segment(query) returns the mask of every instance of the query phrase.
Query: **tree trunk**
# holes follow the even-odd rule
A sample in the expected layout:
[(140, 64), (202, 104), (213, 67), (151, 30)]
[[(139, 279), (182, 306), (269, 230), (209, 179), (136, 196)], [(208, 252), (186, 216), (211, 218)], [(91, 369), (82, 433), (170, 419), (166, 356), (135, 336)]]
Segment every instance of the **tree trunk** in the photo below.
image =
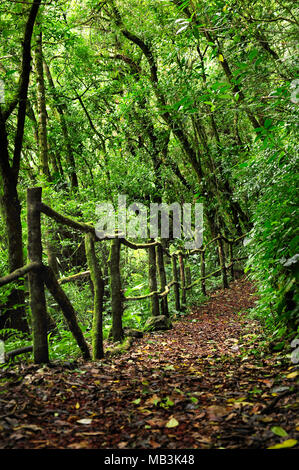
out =
[(201, 279), (202, 277), (201, 284), (202, 293), (205, 297), (207, 295), (206, 288), (205, 271), (205, 251), (202, 251), (201, 254), (201, 266), (200, 264), (201, 270)]
[(180, 311), (180, 296), (179, 292), (178, 275), (177, 266), (176, 257), (174, 254), (171, 258), (172, 264), (172, 270), (173, 278), (175, 282), (174, 286), (175, 306), (176, 310), (179, 311)]
[(180, 271), (181, 287), (182, 291), (181, 298), (181, 304), (183, 308), (185, 307), (186, 303), (186, 299), (185, 280), (185, 274), (184, 263), (184, 259), (182, 254), (179, 254), (179, 261)]
[[(54, 99), (54, 104), (59, 115), (60, 119), (61, 127), (65, 145), (66, 147), (66, 158), (68, 162), (70, 169), (70, 180), (72, 189), (78, 190), (78, 181), (76, 169), (76, 165), (72, 146), (67, 125), (66, 116), (65, 110), (64, 110), (62, 105), (58, 104), (59, 96), (57, 96), (56, 90), (48, 64), (44, 61), (45, 72), (46, 72), (48, 83)], [(63, 174), (62, 170), (60, 173)]]
[[(2, 164), (0, 166), (1, 171), (0, 176), (0, 200), (1, 212), (6, 230), (8, 257), (8, 262), (9, 272), (12, 272), (24, 265), (22, 236), (21, 213), (21, 207), (18, 196), (15, 180), (9, 167), (4, 170)], [(29, 330), (25, 315), (25, 302), (24, 291), (21, 289), (14, 288), (9, 296), (7, 303), (4, 308), (0, 318), (0, 328), (14, 328), (27, 333)], [(0, 136), (0, 160), (4, 163), (3, 153), (8, 149), (5, 146), (6, 134)], [(16, 281), (21, 288), (23, 285), (23, 281)], [(0, 125), (2, 132), (6, 129)], [(12, 307), (18, 305), (17, 309)]]
[(50, 180), (50, 174), (48, 162), (48, 150), (47, 127), (47, 116), (45, 94), (45, 88), (43, 66), (42, 39), (42, 32), (40, 31), (36, 38), (35, 57), (35, 66), (37, 81), (37, 96), (38, 118), (38, 133), (39, 155), (40, 173), (45, 176), (46, 180)]
[(112, 328), (110, 334), (114, 341), (121, 341), (124, 335), (122, 324), (123, 306), (123, 296), (121, 283), (120, 266), (120, 248), (121, 246), (120, 239), (116, 238), (111, 241), (110, 269), (110, 282), (111, 294), (112, 324)]
[[(31, 40), (36, 17), (40, 6), (41, 0), (37, 0), (32, 3), (26, 24), (22, 46), (22, 64), (19, 82), (19, 89), (17, 95), (8, 105), (4, 111), (0, 110), (0, 182), (2, 187), (0, 187), (0, 200), (1, 210), (6, 228), (6, 233), (8, 244), (8, 260), (10, 272), (15, 270), (23, 266), (22, 228), (20, 215), (21, 209), (17, 191), (17, 187), (23, 141), (29, 80), (31, 68)], [(10, 318), (8, 326), (24, 331), (28, 331), (28, 326), (24, 316), (25, 312), (24, 307), (24, 292), (19, 290), (14, 290), (10, 296), (8, 308), (5, 314), (5, 318)], [(12, 166), (10, 163), (6, 125), (6, 121), (17, 105), (18, 106), (17, 117), (17, 128), (15, 133)], [(13, 305), (17, 305), (21, 306), (12, 311), (9, 307)]]
[[(167, 284), (165, 268), (164, 263), (163, 249), (159, 244), (156, 248), (156, 257), (158, 269), (160, 285), (160, 288), (161, 292), (164, 292)], [(164, 296), (161, 300), (161, 311), (162, 315), (169, 316), (168, 305), (167, 296)]]
[(222, 274), (222, 278), (223, 286), (224, 289), (229, 287), (227, 277), (227, 275), (225, 263), (225, 254), (223, 245), (223, 241), (219, 233), (219, 238), (217, 242), (218, 244), (218, 252), (220, 265)]
[[(156, 265), (156, 255), (155, 246), (153, 246), (148, 248), (148, 262), (149, 282), (149, 286), (150, 292), (157, 292), (157, 283), (156, 270), (157, 272)], [(153, 294), (150, 299), (151, 305), (151, 315), (154, 316), (159, 316), (160, 314), (159, 301), (158, 294)]]

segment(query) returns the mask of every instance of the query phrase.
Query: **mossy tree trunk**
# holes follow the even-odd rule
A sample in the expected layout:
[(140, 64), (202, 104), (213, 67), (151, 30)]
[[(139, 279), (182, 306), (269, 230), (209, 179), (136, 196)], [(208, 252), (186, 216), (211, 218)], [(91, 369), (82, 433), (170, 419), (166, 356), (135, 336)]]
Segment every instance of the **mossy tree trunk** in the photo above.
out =
[(175, 281), (174, 288), (175, 303), (175, 307), (177, 311), (180, 311), (180, 296), (178, 280), (177, 260), (175, 255), (174, 254), (171, 258), (172, 264), (172, 268), (173, 280)]
[[(64, 138), (64, 142), (66, 149), (66, 158), (68, 162), (69, 169), (69, 176), (72, 190), (78, 190), (78, 180), (75, 161), (73, 148), (70, 135), (69, 134), (67, 119), (67, 109), (65, 105), (59, 104), (60, 99), (59, 95), (56, 90), (49, 66), (44, 60), (44, 65), (47, 78), (50, 90), (52, 94), (54, 101), (54, 105), (56, 109), (59, 116), (61, 125), (62, 133)], [(58, 159), (58, 165), (60, 166), (60, 174), (63, 175), (63, 170), (61, 164), (59, 165), (61, 159)]]
[(114, 341), (122, 341), (124, 334), (122, 325), (123, 305), (123, 297), (121, 281), (120, 266), (120, 250), (121, 244), (120, 239), (116, 238), (111, 241), (110, 266), (110, 280), (111, 298), (112, 320), (112, 326), (110, 334)]
[[(157, 292), (157, 277), (156, 270), (157, 272), (156, 265), (156, 255), (155, 246), (152, 246), (148, 248), (148, 262), (149, 282), (149, 286), (150, 292)], [(159, 301), (158, 294), (153, 294), (150, 299), (151, 305), (151, 312), (152, 316), (159, 316), (160, 314)]]
[[(167, 284), (165, 268), (164, 263), (164, 259), (162, 246), (158, 245), (156, 248), (156, 257), (158, 269), (160, 285), (160, 288), (161, 292), (164, 292)], [(169, 316), (168, 305), (167, 296), (164, 296), (161, 300), (161, 311), (162, 315)]]
[(93, 317), (92, 332), (92, 356), (93, 360), (104, 358), (103, 341), (103, 322), (102, 317), (103, 305), (104, 283), (99, 265), (97, 261), (95, 250), (95, 237), (91, 233), (85, 234), (85, 248), (88, 265), (90, 272), (90, 277), (93, 285), (94, 305)]
[(206, 284), (205, 275), (206, 271), (205, 266), (205, 253), (204, 249), (201, 253), (201, 261), (200, 265), (201, 271), (201, 279), (202, 277), (201, 283), (201, 287), (202, 293), (205, 297), (207, 295), (206, 288)]
[(182, 308), (184, 308), (186, 304), (186, 292), (185, 285), (186, 287), (185, 280), (185, 275), (184, 258), (182, 254), (180, 252), (179, 257), (180, 274), (181, 286), (182, 291), (181, 294), (181, 302)]

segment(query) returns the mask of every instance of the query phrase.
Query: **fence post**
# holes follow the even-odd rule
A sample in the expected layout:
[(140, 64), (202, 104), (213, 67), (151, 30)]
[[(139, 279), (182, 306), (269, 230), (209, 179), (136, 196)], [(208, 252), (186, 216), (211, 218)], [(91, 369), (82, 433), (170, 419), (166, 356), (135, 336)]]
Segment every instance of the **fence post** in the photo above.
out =
[[(150, 292), (157, 292), (157, 288), (156, 265), (156, 257), (155, 246), (152, 246), (148, 248), (148, 266), (149, 280), (149, 284)], [(159, 301), (158, 294), (155, 294), (151, 296), (151, 310), (152, 316), (159, 316), (160, 314)]]
[(179, 255), (180, 277), (181, 283), (182, 292), (181, 299), (181, 302), (183, 309), (186, 303), (186, 293), (185, 286), (186, 288), (185, 281), (185, 275), (184, 260), (183, 255), (181, 252)]
[(123, 306), (123, 295), (121, 283), (120, 264), (120, 251), (121, 243), (119, 238), (114, 238), (111, 243), (110, 266), (110, 280), (111, 298), (112, 320), (112, 326), (110, 334), (114, 341), (121, 341), (124, 335), (122, 324)]
[(175, 282), (174, 286), (175, 306), (176, 310), (179, 311), (180, 311), (180, 296), (179, 292), (178, 275), (176, 259), (176, 255), (174, 253), (171, 257), (172, 267), (173, 278)]
[[(164, 292), (167, 284), (165, 268), (164, 263), (164, 259), (163, 250), (161, 245), (156, 246), (156, 256), (158, 269), (160, 285), (161, 292)], [(167, 295), (166, 297), (165, 295), (161, 300), (161, 310), (162, 314), (168, 317), (169, 316)]]
[[(47, 311), (44, 287), (44, 281), (40, 270), (28, 272), (30, 303), (32, 318), (33, 347), (34, 363), (49, 363), (47, 333)], [(35, 262), (39, 263), (42, 270), (42, 252), (41, 229), (41, 216), (40, 208), (42, 191), (41, 187), (27, 188), (27, 216), (28, 238), (28, 256), (29, 262)]]
[(91, 233), (85, 234), (85, 249), (87, 261), (90, 272), (91, 283), (93, 287), (94, 305), (92, 328), (92, 354), (93, 360), (104, 358), (103, 343), (103, 321), (102, 317), (103, 305), (104, 283), (99, 265), (97, 261), (95, 250), (94, 237)]
[(225, 261), (225, 256), (222, 239), (221, 235), (219, 234), (217, 242), (218, 246), (219, 259), (222, 275), (222, 279), (223, 287), (224, 289), (229, 287), (227, 277), (226, 267), (225, 265), (226, 259)]
[(201, 285), (202, 293), (205, 297), (207, 295), (206, 291), (206, 287), (205, 272), (206, 272), (205, 267), (205, 252), (204, 248), (201, 252)]

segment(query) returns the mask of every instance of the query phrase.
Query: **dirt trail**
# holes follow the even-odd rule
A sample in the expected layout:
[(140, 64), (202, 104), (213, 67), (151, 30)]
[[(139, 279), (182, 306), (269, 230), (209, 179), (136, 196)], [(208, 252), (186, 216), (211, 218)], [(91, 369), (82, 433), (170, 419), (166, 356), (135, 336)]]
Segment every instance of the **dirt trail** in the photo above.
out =
[(232, 283), (231, 289), (216, 291), (205, 304), (192, 308), (191, 312), (175, 321), (172, 330), (148, 334), (136, 341), (129, 351), (119, 357), (107, 358), (99, 363), (54, 364), (49, 367), (28, 365), (0, 374), (0, 449), (61, 448), (78, 449), (202, 449), (219, 448), (234, 449), (243, 448), (262, 449), (285, 442), (287, 446), (298, 446), (298, 421), (294, 389), (297, 371), (294, 364), (280, 353), (258, 353), (261, 329), (257, 322), (249, 319), (244, 313), (254, 305), (255, 296), (253, 287), (245, 278)]

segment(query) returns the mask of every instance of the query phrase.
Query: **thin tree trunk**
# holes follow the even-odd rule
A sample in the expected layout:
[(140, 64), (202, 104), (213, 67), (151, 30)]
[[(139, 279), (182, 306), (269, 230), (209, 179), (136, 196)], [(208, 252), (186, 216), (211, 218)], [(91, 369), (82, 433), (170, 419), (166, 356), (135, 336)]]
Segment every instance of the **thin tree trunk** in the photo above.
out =
[(181, 296), (181, 304), (183, 308), (186, 304), (186, 299), (185, 280), (185, 273), (184, 262), (184, 258), (182, 254), (179, 254), (179, 261), (180, 271), (181, 287), (182, 291)]
[(111, 296), (112, 322), (112, 326), (110, 334), (114, 341), (121, 341), (124, 335), (122, 324), (123, 306), (123, 295), (121, 282), (120, 265), (120, 248), (121, 246), (120, 239), (116, 238), (111, 241), (110, 268), (110, 280)]
[(231, 267), (230, 268), (232, 280), (236, 279), (235, 278), (234, 270), (233, 257), (233, 243), (229, 243), (229, 255)]
[(218, 252), (220, 265), (222, 274), (222, 278), (223, 286), (224, 289), (229, 287), (227, 277), (227, 275), (225, 263), (225, 254), (223, 245), (223, 241), (219, 233), (219, 239), (217, 240), (218, 246)]
[[(155, 246), (153, 246), (148, 248), (148, 262), (149, 282), (149, 286), (150, 292), (157, 292), (157, 283), (156, 270), (157, 272), (156, 265), (156, 257)], [(151, 312), (152, 316), (156, 316), (160, 315), (159, 301), (158, 294), (153, 294), (150, 299), (151, 305)]]
[(174, 254), (171, 258), (172, 264), (172, 270), (173, 278), (175, 282), (174, 286), (175, 306), (176, 310), (179, 311), (180, 311), (180, 299), (179, 288), (178, 279), (177, 262), (176, 257)]
[(94, 236), (91, 234), (85, 234), (85, 248), (88, 265), (90, 272), (90, 277), (93, 285), (94, 305), (93, 317), (92, 332), (92, 354), (93, 360), (104, 358), (103, 341), (103, 330), (102, 332), (103, 324), (102, 316), (103, 306), (104, 282), (102, 278), (102, 274), (96, 257), (94, 241)]
[(200, 263), (201, 271), (201, 279), (202, 277), (201, 284), (202, 293), (205, 297), (207, 295), (206, 288), (205, 271), (206, 273), (205, 266), (205, 251), (202, 251), (201, 254), (201, 265)]
[[(161, 292), (164, 292), (167, 284), (165, 268), (164, 263), (163, 249), (159, 244), (156, 248), (156, 257), (158, 269), (160, 285), (160, 288)], [(167, 296), (166, 296), (161, 299), (161, 310), (162, 314), (168, 317), (169, 316), (168, 305)]]
[(59, 97), (57, 94), (56, 90), (48, 64), (44, 60), (44, 65), (47, 78), (54, 100), (54, 104), (60, 118), (61, 127), (65, 145), (66, 147), (66, 158), (69, 164), (70, 168), (70, 176), (71, 188), (77, 190), (79, 185), (78, 186), (78, 181), (76, 169), (76, 164), (75, 160), (72, 146), (67, 125), (65, 109), (64, 111), (63, 106), (58, 103)]
[(37, 81), (37, 97), (38, 119), (38, 133), (39, 153), (40, 173), (48, 180), (50, 180), (50, 173), (48, 161), (48, 150), (47, 127), (47, 116), (45, 94), (45, 88), (43, 66), (42, 39), (42, 32), (40, 31), (37, 36), (36, 40), (35, 55), (35, 66)]

